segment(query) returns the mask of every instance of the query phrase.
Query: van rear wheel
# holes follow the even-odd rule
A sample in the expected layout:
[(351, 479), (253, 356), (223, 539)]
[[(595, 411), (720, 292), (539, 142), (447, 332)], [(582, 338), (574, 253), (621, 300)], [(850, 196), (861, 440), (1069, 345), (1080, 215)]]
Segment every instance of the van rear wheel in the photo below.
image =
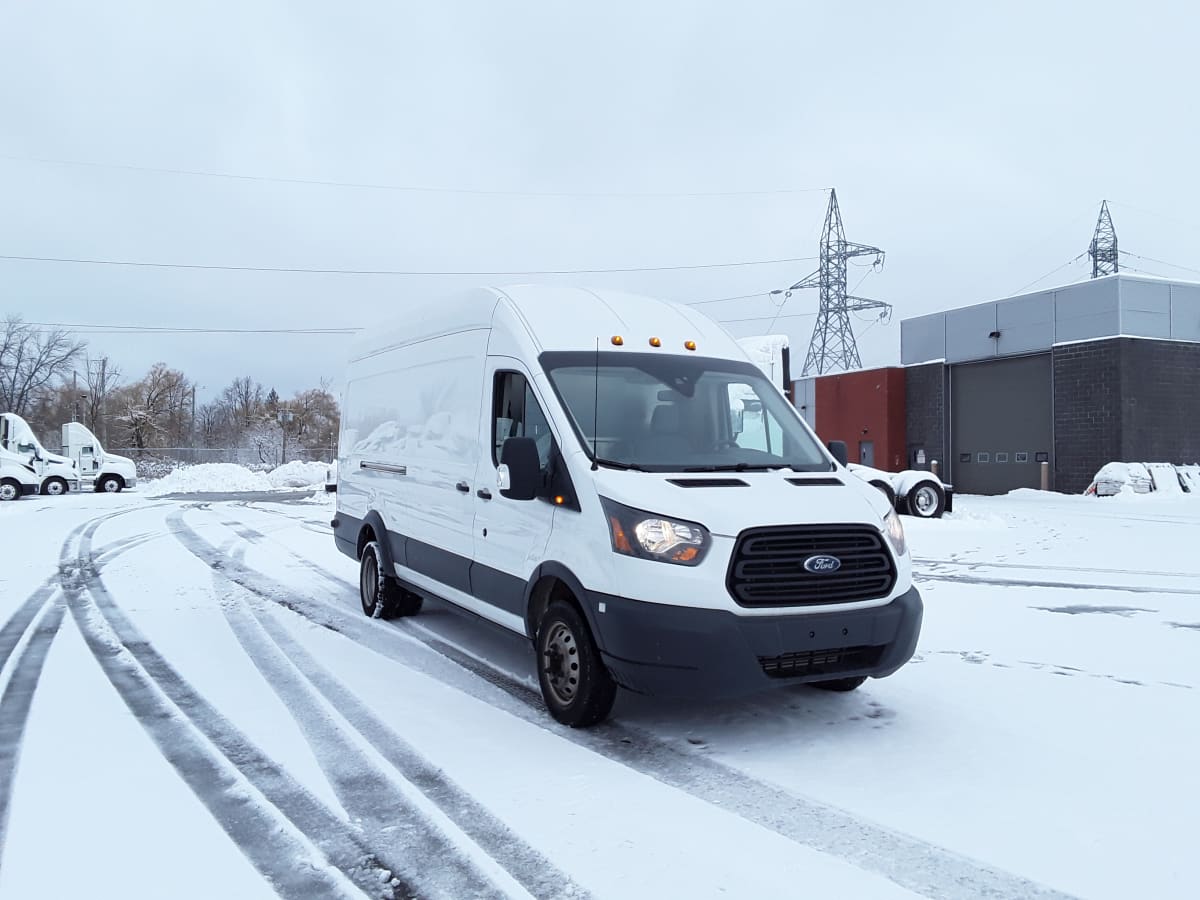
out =
[(583, 616), (575, 606), (557, 599), (548, 606), (539, 623), (536, 641), (539, 680), (544, 701), (553, 719), (571, 727), (588, 727), (607, 719), (615, 700), (617, 686), (604, 664)]
[(417, 614), (422, 607), (422, 598), (418, 595), (403, 589), (396, 580), (384, 574), (383, 557), (378, 542), (370, 541), (364, 547), (360, 561), (360, 600), (365, 615), (372, 618), (389, 619)]

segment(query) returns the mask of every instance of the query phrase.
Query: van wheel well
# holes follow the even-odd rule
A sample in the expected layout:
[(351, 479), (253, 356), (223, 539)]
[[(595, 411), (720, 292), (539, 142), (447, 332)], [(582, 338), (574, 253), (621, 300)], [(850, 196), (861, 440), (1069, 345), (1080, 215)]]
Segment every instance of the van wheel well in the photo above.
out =
[(527, 634), (531, 640), (536, 639), (538, 624), (550, 603), (556, 600), (561, 600), (575, 607), (583, 616), (583, 611), (579, 601), (566, 583), (555, 576), (545, 576), (539, 580), (532, 590), (526, 616), (526, 626)]
[(365, 548), (368, 543), (375, 540), (375, 535), (371, 526), (367, 525), (361, 529), (357, 539), (356, 558), (361, 560)]

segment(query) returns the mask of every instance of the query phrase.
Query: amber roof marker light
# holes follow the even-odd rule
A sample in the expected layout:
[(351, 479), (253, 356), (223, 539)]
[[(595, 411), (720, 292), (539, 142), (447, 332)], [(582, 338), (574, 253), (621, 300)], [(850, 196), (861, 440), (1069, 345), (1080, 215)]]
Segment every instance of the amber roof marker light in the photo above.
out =
[(693, 340), (688, 340), (684, 342), (685, 350), (694, 351), (697, 349), (697, 343)]
[(611, 339), (611, 343), (615, 346), (622, 346), (624, 343), (623, 337), (619, 335), (614, 335)]
[(650, 337), (649, 342), (650, 346), (657, 348), (662, 346), (662, 342), (660, 338), (656, 337)]

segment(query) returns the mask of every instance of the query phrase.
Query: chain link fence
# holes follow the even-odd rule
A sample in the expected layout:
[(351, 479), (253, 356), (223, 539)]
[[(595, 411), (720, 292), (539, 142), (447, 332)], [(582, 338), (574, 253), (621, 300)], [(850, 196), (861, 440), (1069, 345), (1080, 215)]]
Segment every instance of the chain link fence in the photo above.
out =
[[(269, 450), (265, 452), (246, 448), (218, 448), (196, 447), (164, 448), (107, 447), (108, 451), (131, 458), (136, 462), (144, 458), (170, 460), (182, 465), (190, 465), (206, 463), (233, 463), (253, 469), (262, 468), (273, 468), (283, 462), (277, 450), (273, 453)], [(287, 447), (287, 461), (305, 461), (329, 463), (333, 459), (330, 449), (315, 450)]]

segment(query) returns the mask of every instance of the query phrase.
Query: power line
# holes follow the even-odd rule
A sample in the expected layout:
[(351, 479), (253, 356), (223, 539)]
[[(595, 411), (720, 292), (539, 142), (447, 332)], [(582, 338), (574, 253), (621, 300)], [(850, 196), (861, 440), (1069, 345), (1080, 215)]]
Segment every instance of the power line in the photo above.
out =
[(357, 327), (305, 328), (208, 328), (161, 326), (83, 324), (55, 322), (24, 322), (26, 325), (45, 328), (61, 328), (75, 333), (94, 334), (235, 334), (257, 335), (276, 334), (301, 335), (321, 335), (354, 334), (364, 329)]
[(1059, 266), (1042, 276), (1030, 282), (1017, 290), (1010, 293), (1010, 296), (1018, 295), (1027, 289), (1075, 263), (1089, 254), (1085, 251), (1063, 264)]
[(690, 302), (683, 304), (689, 306), (697, 306), (730, 301), (760, 297), (766, 297), (776, 292), (772, 290), (764, 290), (753, 293)]
[(1120, 251), (1121, 255), (1129, 256), (1149, 262), (1155, 263), (1173, 268), (1200, 274), (1200, 269), (1180, 265), (1126, 251)]
[(468, 271), (361, 269), (253, 266), (181, 263), (63, 257), (52, 257), (0, 254), (0, 260), (121, 267), (217, 271), (240, 271), (274, 273), (376, 276), (518, 276), (549, 275), (604, 274), (696, 270), (748, 267), (810, 261), (816, 257), (790, 258), (684, 265), (544, 270), (517, 270), (513, 271), (485, 270)]
[(829, 188), (798, 188), (728, 191), (660, 192), (572, 192), (493, 190), (483, 189), (312, 179), (212, 171), (22, 156), (2, 154), (0, 160), (72, 167), (93, 168), (203, 178), (313, 186), (392, 191), (410, 193), (447, 194), (506, 197), (623, 199), (656, 198), (693, 198), (784, 195), (824, 192)]
[(763, 321), (772, 320), (772, 322), (782, 319), (809, 318), (816, 317), (819, 313), (813, 312), (811, 313), (791, 314), (784, 316), (778, 316), (774, 317), (768, 316), (727, 320), (718, 320), (718, 324), (736, 324)]

